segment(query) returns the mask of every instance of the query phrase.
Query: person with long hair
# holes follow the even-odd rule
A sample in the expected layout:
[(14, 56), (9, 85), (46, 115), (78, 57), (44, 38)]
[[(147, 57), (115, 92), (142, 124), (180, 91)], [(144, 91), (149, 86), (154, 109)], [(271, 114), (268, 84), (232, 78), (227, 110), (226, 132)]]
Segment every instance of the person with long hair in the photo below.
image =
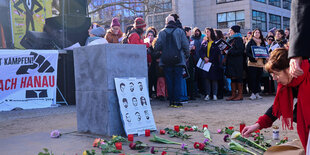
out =
[[(225, 58), (224, 54), (221, 53), (220, 58), (220, 71), (219, 69), (220, 79), (218, 81), (218, 89), (217, 98), (219, 99), (223, 99), (224, 95), (224, 92), (225, 82), (226, 84), (225, 80), (226, 80), (224, 76), (224, 72)], [(220, 40), (220, 39), (224, 40), (224, 36), (221, 30), (216, 29), (214, 30), (216, 37), (216, 41)]]
[(135, 44), (146, 45), (146, 48), (150, 48), (148, 47), (152, 45), (151, 44), (150, 42), (144, 43), (143, 33), (146, 31), (146, 24), (143, 18), (139, 17), (137, 17), (134, 21), (134, 25), (132, 26), (134, 26), (128, 37), (128, 44)]
[(217, 100), (218, 84), (218, 80), (222, 79), (221, 78), (219, 73), (220, 73), (220, 59), (221, 54), (219, 48), (215, 45), (216, 37), (213, 28), (206, 28), (205, 30), (206, 36), (199, 51), (200, 58), (204, 60), (207, 63), (211, 63), (211, 67), (209, 71), (208, 72), (203, 70), (201, 77), (203, 79), (203, 83), (205, 88), (205, 96), (204, 100), (208, 101), (209, 100), (211, 99), (211, 86), (212, 88), (213, 100)]
[(266, 47), (266, 46), (262, 33), (263, 32), (259, 29), (255, 29), (252, 33), (249, 41), (246, 45), (246, 54), (249, 59), (248, 62), (248, 76), (249, 88), (252, 93), (250, 97), (251, 100), (259, 99), (263, 99), (262, 98), (259, 94), (261, 90), (260, 87), (260, 82), (263, 71), (264, 63), (265, 59), (261, 58), (257, 58), (253, 56), (252, 46), (259, 46)]
[[(301, 62), (300, 66), (304, 73), (304, 74), (296, 78), (291, 75), (289, 71), (289, 64), (290, 60), (288, 57), (288, 53), (287, 49), (283, 48), (278, 48), (273, 51), (270, 56), (269, 60), (265, 66), (266, 70), (272, 74), (273, 79), (278, 82), (278, 89), (273, 105), (267, 111), (264, 115), (259, 117), (258, 121), (254, 124), (250, 126), (246, 126), (242, 131), (242, 135), (249, 138), (250, 134), (258, 129), (268, 128), (271, 127), (274, 121), (282, 117), (282, 127), (293, 131), (293, 122), (297, 122), (297, 131), (302, 145), (300, 146), (306, 151), (302, 154), (310, 150), (306, 150), (306, 146), (307, 146), (310, 127), (310, 115), (308, 114), (310, 110), (310, 98), (309, 94), (310, 90), (310, 75), (309, 68), (310, 70), (309, 60), (306, 59)], [(294, 105), (293, 103), (294, 97), (297, 97), (297, 103), (293, 109)]]
[(227, 51), (226, 62), (226, 66), (225, 75), (229, 78), (230, 78), (232, 82), (231, 81), (232, 96), (225, 100), (230, 101), (234, 101), (243, 100), (243, 61), (245, 46), (244, 47), (242, 36), (240, 32), (241, 27), (237, 25), (233, 25), (229, 30), (230, 36), (227, 41), (232, 47)]

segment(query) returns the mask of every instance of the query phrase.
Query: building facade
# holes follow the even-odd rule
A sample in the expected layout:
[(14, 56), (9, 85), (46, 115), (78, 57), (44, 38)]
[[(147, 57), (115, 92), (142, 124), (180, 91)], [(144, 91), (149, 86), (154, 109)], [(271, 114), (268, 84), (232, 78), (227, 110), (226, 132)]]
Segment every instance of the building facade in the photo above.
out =
[(200, 29), (204, 29), (206, 27), (211, 27), (223, 30), (226, 33), (230, 27), (236, 24), (242, 26), (242, 32), (245, 33), (256, 28), (258, 28), (265, 32), (275, 27), (278, 29), (284, 29), (289, 27), (290, 16), (290, 12), (291, 0), (153, 0), (156, 1), (161, 1), (169, 5), (168, 9), (163, 9), (152, 12), (147, 17), (147, 22), (149, 26), (154, 26), (159, 29), (164, 27), (164, 20), (166, 16), (170, 13), (175, 13), (179, 14), (183, 26), (199, 27)]

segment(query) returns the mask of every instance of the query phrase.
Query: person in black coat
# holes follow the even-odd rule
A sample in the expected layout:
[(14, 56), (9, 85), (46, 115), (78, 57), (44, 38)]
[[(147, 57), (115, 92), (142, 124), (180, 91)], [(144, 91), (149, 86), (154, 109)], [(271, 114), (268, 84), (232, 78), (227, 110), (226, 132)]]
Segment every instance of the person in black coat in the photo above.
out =
[(211, 94), (211, 85), (212, 87), (213, 100), (217, 100), (218, 82), (221, 78), (220, 69), (221, 71), (220, 62), (221, 56), (221, 52), (219, 48), (215, 44), (216, 37), (213, 29), (211, 28), (207, 28), (205, 29), (206, 37), (206, 41), (203, 42), (201, 47), (199, 51), (200, 58), (206, 62), (207, 64), (208, 62), (212, 63), (210, 70), (208, 72), (203, 70), (201, 74), (201, 78), (203, 79), (203, 83), (205, 88), (205, 96), (204, 100), (210, 100)]
[(309, 39), (310, 33), (309, 29), (310, 25), (310, 1), (308, 0), (292, 0), (291, 10), (290, 31), (290, 40), (289, 53), (288, 57), (291, 58), (290, 61), (290, 73), (295, 77), (299, 76), (303, 74), (303, 72), (300, 67), (300, 66), (302, 59), (309, 59), (310, 57), (309, 44)]
[[(243, 43), (242, 34), (241, 36), (240, 30), (240, 26), (236, 25), (231, 27), (229, 32), (230, 34), (230, 38), (226, 41), (233, 47), (227, 51), (225, 75), (232, 80), (231, 85), (232, 92), (232, 96), (225, 100), (228, 100), (226, 101), (232, 100), (236, 101), (239, 100), (243, 100), (243, 78), (242, 80), (243, 74), (243, 59), (245, 47)], [(236, 92), (238, 89), (238, 95)]]
[(246, 54), (249, 59), (248, 64), (248, 76), (249, 88), (252, 93), (250, 97), (251, 100), (259, 99), (263, 99), (262, 98), (259, 94), (260, 90), (261, 92), (260, 85), (260, 81), (263, 71), (264, 64), (265, 60), (264, 58), (258, 58), (253, 56), (252, 46), (257, 46), (266, 47), (266, 46), (261, 30), (257, 29), (255, 29), (252, 33), (249, 41), (246, 45)]

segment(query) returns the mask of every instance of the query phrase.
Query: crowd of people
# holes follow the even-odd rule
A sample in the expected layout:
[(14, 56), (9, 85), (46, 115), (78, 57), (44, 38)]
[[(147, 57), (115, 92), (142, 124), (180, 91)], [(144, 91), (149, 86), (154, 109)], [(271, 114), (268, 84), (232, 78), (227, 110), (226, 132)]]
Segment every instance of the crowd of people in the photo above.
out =
[[(153, 98), (157, 98), (163, 101), (168, 99), (171, 107), (180, 107), (189, 100), (194, 100), (202, 97), (205, 101), (222, 99), (227, 95), (226, 101), (236, 101), (243, 100), (244, 94), (250, 94), (249, 100), (262, 99), (261, 94), (268, 95), (273, 95), (276, 91), (276, 83), (268, 72), (264, 70), (264, 66), (269, 58), (258, 58), (253, 56), (252, 46), (257, 46), (266, 47), (271, 52), (276, 48), (288, 48), (289, 33), (289, 29), (281, 30), (271, 29), (265, 37), (260, 29), (256, 29), (243, 36), (240, 31), (240, 26), (236, 25), (232, 26), (227, 34), (219, 30), (208, 27), (203, 30), (197, 28), (183, 27), (177, 14), (170, 14), (166, 19), (166, 26), (158, 32), (154, 27), (148, 27), (143, 19), (139, 17), (135, 19), (134, 24), (127, 27), (125, 34), (121, 30), (119, 20), (113, 17), (109, 30), (105, 31), (103, 27), (95, 23), (93, 23), (89, 30), (90, 37), (86, 40), (86, 45), (95, 45), (101, 43), (141, 44), (146, 46), (148, 71), (149, 95)], [(199, 59), (207, 63), (212, 63), (209, 71), (203, 70), (196, 66)], [(232, 48), (225, 50), (220, 50), (217, 44), (218, 40), (225, 40)], [(263, 92), (261, 89), (263, 84)]]
[[(310, 72), (308, 42), (309, 31), (307, 29), (310, 24), (306, 19), (309, 19), (309, 1), (300, 1), (297, 3), (292, 2), (292, 13), (291, 24), (293, 23), (291, 36), (288, 28), (284, 30), (272, 28), (265, 37), (260, 29), (255, 29), (244, 36), (240, 33), (240, 26), (236, 25), (232, 26), (227, 34), (219, 30), (208, 27), (202, 31), (198, 28), (183, 27), (177, 14), (171, 14), (167, 16), (165, 22), (166, 26), (158, 32), (154, 27), (148, 27), (142, 18), (136, 18), (133, 25), (128, 27), (125, 33), (121, 32), (118, 19), (114, 18), (106, 35), (103, 28), (99, 25), (94, 23), (90, 28), (89, 32), (90, 36), (87, 40), (86, 45), (91, 44), (97, 40), (101, 43), (141, 44), (146, 46), (148, 71), (149, 92), (151, 97), (154, 96), (162, 100), (168, 99), (170, 107), (182, 107), (184, 102), (202, 97), (205, 101), (223, 99), (224, 94), (230, 93), (226, 101), (236, 101), (243, 100), (243, 94), (250, 94), (249, 100), (262, 99), (261, 93), (276, 94), (273, 105), (258, 120), (255, 124), (246, 127), (241, 131), (243, 136), (248, 137), (256, 130), (271, 127), (274, 121), (279, 118), (282, 118), (282, 126), (292, 130), (293, 128), (293, 122), (297, 122), (297, 130), (300, 140), (287, 145), (295, 146), (293, 151), (300, 151), (303, 155), (309, 150), (310, 146), (307, 146), (309, 142), (310, 116), (308, 113), (310, 109), (309, 103), (310, 99), (308, 94), (310, 90)], [(270, 57), (254, 57), (253, 46), (260, 47), (269, 50)], [(200, 69), (197, 65), (198, 61), (212, 64), (208, 71)], [(226, 41), (230, 48), (223, 50), (216, 44), (220, 41)], [(297, 104), (292, 103), (294, 98), (297, 98)], [(264, 91), (261, 90), (261, 83), (264, 87)]]

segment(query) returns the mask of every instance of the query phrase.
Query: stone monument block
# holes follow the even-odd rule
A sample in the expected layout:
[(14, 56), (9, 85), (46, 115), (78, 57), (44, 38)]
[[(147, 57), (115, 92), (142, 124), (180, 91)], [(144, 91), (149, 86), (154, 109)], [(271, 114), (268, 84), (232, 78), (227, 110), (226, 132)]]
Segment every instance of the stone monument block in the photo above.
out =
[(114, 78), (119, 77), (143, 77), (147, 78), (148, 73), (147, 70), (147, 62), (146, 49), (145, 45), (114, 44), (102, 44), (104, 45), (87, 46), (74, 49), (74, 65), (75, 77), (76, 97), (77, 119), (77, 127), (79, 132), (89, 132), (91, 133), (109, 136), (116, 135), (121, 135), (125, 133), (123, 127), (120, 116), (119, 106), (115, 87)]

